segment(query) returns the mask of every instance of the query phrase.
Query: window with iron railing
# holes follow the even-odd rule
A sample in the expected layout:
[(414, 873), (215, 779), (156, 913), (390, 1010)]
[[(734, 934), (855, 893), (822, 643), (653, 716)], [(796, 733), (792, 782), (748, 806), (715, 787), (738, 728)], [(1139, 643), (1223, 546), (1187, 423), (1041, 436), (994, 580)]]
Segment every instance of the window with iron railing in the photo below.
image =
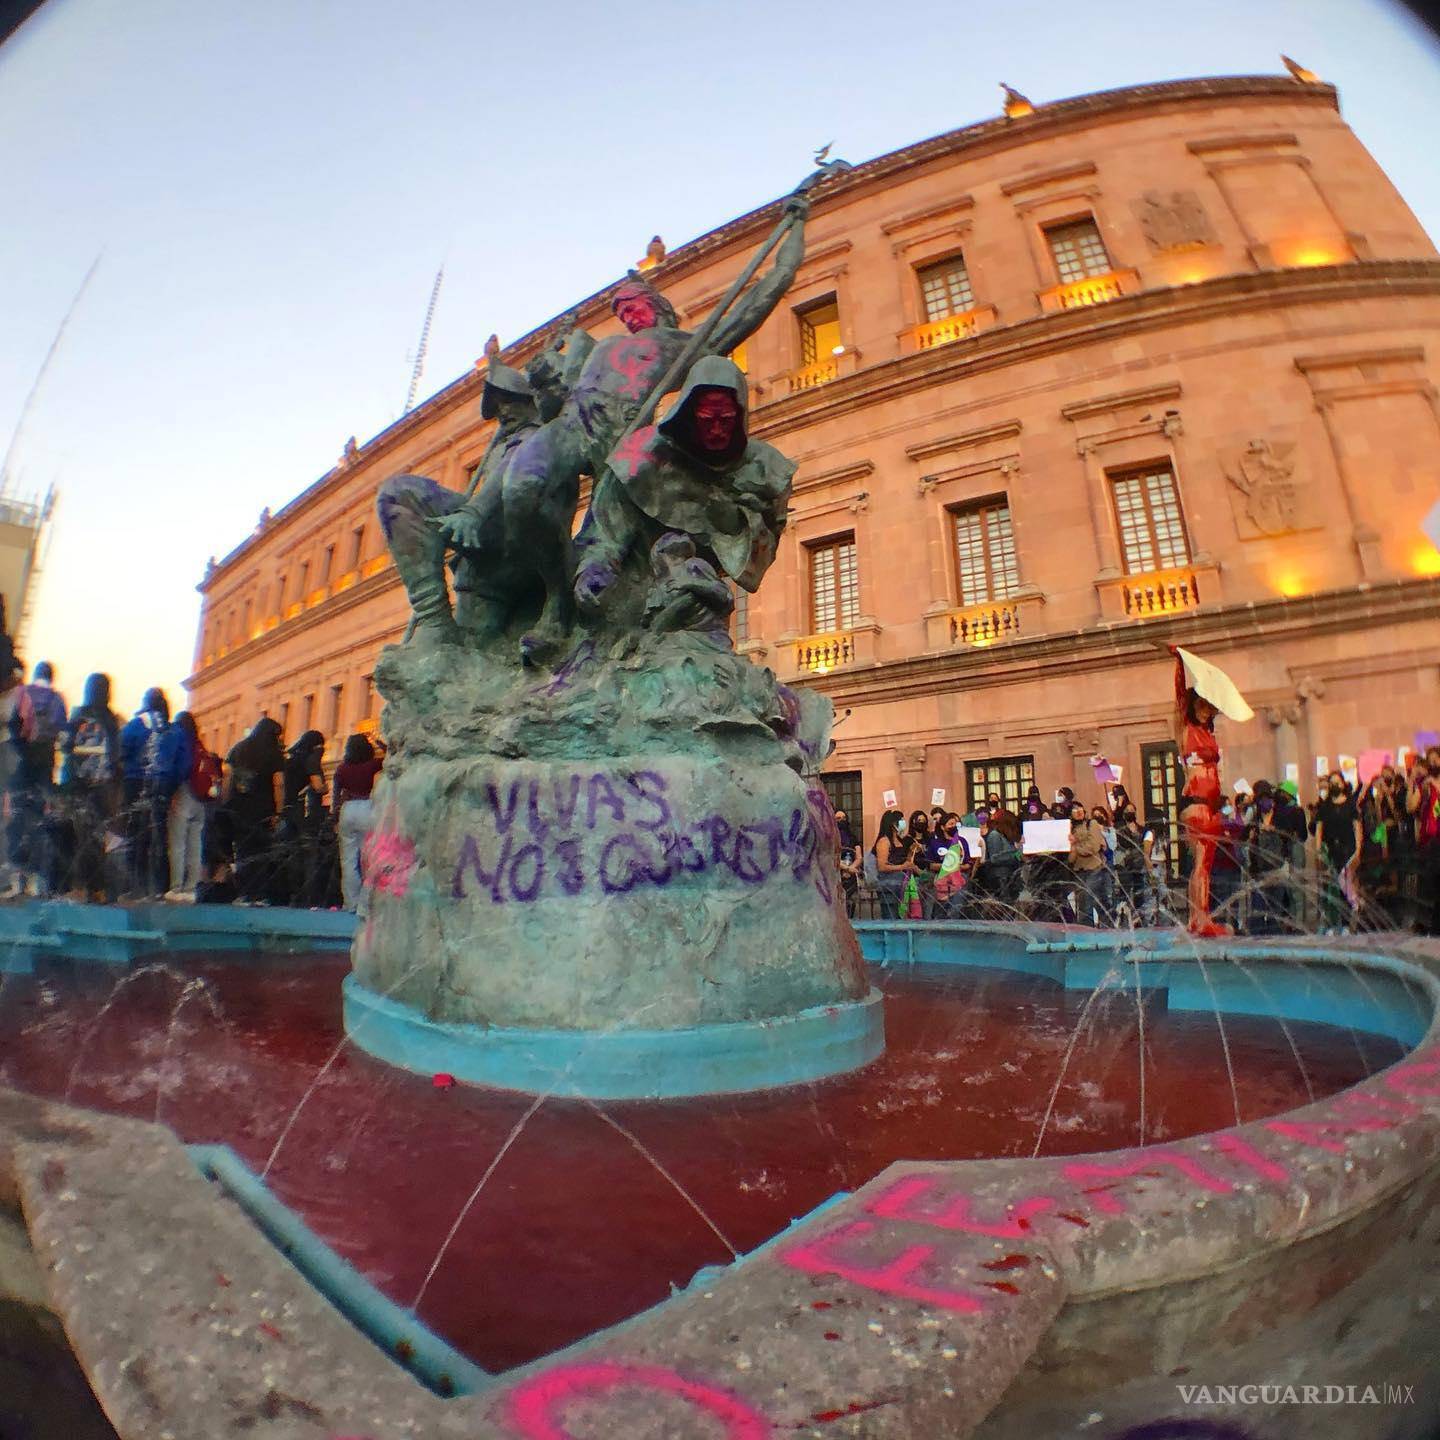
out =
[(1060, 282), (1066, 284), (1111, 272), (1112, 265), (1096, 223), (1090, 218), (1045, 228), (1045, 235), (1053, 257)]
[(850, 535), (810, 547), (810, 566), (812, 609), (812, 629), (816, 634), (849, 628), (859, 622), (858, 577), (854, 536)]
[(923, 267), (917, 271), (926, 320), (932, 322), (965, 312), (975, 307), (970, 279), (963, 256), (957, 256)]
[(952, 512), (955, 538), (959, 605), (963, 607), (1010, 599), (1019, 587), (1018, 566), (1012, 523), (1007, 501), (1003, 498), (984, 501)]
[(1169, 464), (1165, 463), (1110, 476), (1126, 571), (1131, 574), (1143, 574), (1174, 569), (1188, 565), (1191, 555), (1174, 474)]
[(838, 305), (833, 294), (796, 312), (800, 335), (801, 361), (803, 367), (808, 367), (830, 359), (841, 342)]

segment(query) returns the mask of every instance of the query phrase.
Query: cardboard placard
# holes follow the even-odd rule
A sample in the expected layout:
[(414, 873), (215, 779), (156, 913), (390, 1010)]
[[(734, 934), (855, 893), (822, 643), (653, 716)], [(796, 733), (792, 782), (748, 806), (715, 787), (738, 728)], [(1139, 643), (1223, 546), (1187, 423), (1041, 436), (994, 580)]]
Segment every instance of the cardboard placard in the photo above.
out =
[(1328, 757), (1322, 755), (1315, 757), (1315, 773), (1317, 777), (1327, 776), (1330, 769)]
[(984, 842), (982, 832), (976, 827), (960, 827), (957, 833), (967, 844), (972, 859), (984, 859)]
[(1038, 854), (1069, 853), (1071, 824), (1068, 819), (1056, 820), (1023, 821), (1023, 853), (1027, 855)]
[(944, 806), (946, 802), (946, 790), (940, 787), (932, 788), (931, 801), (931, 806)]
[(1361, 752), (1358, 758), (1357, 768), (1360, 787), (1366, 786), (1381, 771), (1383, 767), (1392, 763), (1391, 752), (1378, 749), (1366, 749)]
[(1242, 723), (1253, 719), (1254, 712), (1228, 676), (1211, 662), (1205, 661), (1182, 647), (1177, 647), (1177, 652), (1183, 663), (1186, 681), (1189, 687), (1229, 719)]
[(897, 797), (896, 792), (892, 789), (888, 789), (882, 792), (882, 804), (885, 809), (889, 810), (897, 808)]
[(1415, 750), (1422, 754), (1428, 749), (1440, 743), (1440, 734), (1433, 730), (1422, 730), (1415, 733)]
[(1290, 762), (1285, 765), (1285, 780), (1298, 786), (1300, 779), (1300, 768), (1298, 763), (1294, 762)]
[(1411, 759), (1417, 752), (1409, 745), (1403, 744), (1398, 747), (1396, 754), (1396, 765), (1403, 773), (1409, 769)]
[(1253, 793), (1253, 788), (1248, 780), (1242, 777), (1234, 782), (1232, 789), (1232, 794), (1244, 794), (1249, 795)]
[(1096, 781), (1103, 786), (1117, 782), (1119, 778), (1114, 769), (1103, 756), (1092, 757), (1091, 763)]
[(1338, 758), (1337, 767), (1353, 789), (1357, 787), (1358, 781), (1358, 762), (1356, 757), (1341, 754)]

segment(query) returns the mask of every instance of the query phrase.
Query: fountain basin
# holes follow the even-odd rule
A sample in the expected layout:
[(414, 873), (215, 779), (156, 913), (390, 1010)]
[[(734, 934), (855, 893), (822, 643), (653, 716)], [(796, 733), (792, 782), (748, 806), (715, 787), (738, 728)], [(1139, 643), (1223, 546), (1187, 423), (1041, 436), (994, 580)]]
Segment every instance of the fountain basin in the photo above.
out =
[[(1429, 1437), (1440, 1410), (1428, 1357), (1439, 1340), (1433, 1308), (1440, 1167), (1440, 1049), (1432, 1026), (1440, 956), (1426, 943), (1369, 939), (1367, 948), (1293, 946), (1297, 978), (1286, 1002), (1329, 991), (1354, 1026), (1421, 1037), (1415, 1050), (1333, 1096), (1188, 1138), (1042, 1158), (899, 1162), (737, 1265), (706, 1274), (674, 1299), (448, 1405), (386, 1379), (386, 1366), (357, 1374), (354, 1353), (318, 1319), (284, 1390), (322, 1408), (333, 1429), (361, 1420), (361, 1433), (666, 1436), (966, 1436), (1100, 1435), (1106, 1440), (1163, 1440), (1178, 1436)], [(261, 1396), (253, 1334), (210, 1336), (220, 1307), (249, 1304), (178, 1258), (146, 1216), (182, 1206), (198, 1251), (249, 1296), (301, 1306), (292, 1276), (247, 1242), (197, 1178), (170, 1168), (165, 1131), (107, 1117), (82, 1117), (92, 1141), (35, 1138), (38, 1115), (58, 1134), (57, 1108), (31, 1101), (28, 1139), (9, 1104), (0, 1107), (0, 1176), (18, 1180), (37, 1247), (51, 1259), (54, 1301), (112, 1415), (139, 1409), (105, 1336), (143, 1335), (147, 1383), (165, 1405), (189, 1404), (192, 1425), (227, 1423), (216, 1393)], [(1231, 968), (1261, 947), (1172, 944), (1164, 937), (1124, 937), (1107, 952), (1102, 938), (1031, 927), (1002, 934), (987, 926), (989, 964), (1003, 951), (1020, 970), (1063, 979), (1079, 1002), (1087, 967), (1116, 968), (1134, 995), (1164, 992), (1171, 1008), (1206, 991), (1199, 964), (1227, 1005), (1243, 992)], [(1187, 1401), (1178, 1388), (1271, 1383), (1382, 1387), (1379, 1401), (1344, 1408), (1279, 1399)], [(912, 945), (974, 950), (983, 942), (965, 930), (864, 929), (863, 944), (893, 969)], [(1414, 1385), (1408, 1400), (1384, 1403), (1384, 1384)], [(1266, 962), (1282, 966), (1284, 946), (1265, 945)], [(203, 1387), (185, 1357), (202, 1355)], [(1267, 986), (1281, 1000), (1283, 970)]]

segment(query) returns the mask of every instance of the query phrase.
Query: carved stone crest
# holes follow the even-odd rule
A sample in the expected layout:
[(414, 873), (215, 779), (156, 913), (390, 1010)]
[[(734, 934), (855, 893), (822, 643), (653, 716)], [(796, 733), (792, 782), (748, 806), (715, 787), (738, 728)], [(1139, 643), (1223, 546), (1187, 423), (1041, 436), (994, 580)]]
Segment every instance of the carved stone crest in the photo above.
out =
[(1303, 528), (1302, 493), (1295, 476), (1295, 443), (1273, 443), (1268, 438), (1255, 438), (1225, 466), (1225, 473), (1236, 493), (1238, 522), (1249, 522), (1240, 525), (1242, 538), (1251, 538), (1255, 535), (1273, 536)]
[(1132, 205), (1148, 242), (1154, 250), (1163, 251), (1197, 247), (1214, 243), (1216, 238), (1207, 213), (1195, 191), (1173, 191), (1166, 195), (1151, 189)]

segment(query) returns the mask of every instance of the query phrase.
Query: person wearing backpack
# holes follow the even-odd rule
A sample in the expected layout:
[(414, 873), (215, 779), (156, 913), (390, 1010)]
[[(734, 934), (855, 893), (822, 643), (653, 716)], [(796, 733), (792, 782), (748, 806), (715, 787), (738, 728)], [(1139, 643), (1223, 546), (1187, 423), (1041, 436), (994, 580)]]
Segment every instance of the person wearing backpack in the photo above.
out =
[(201, 876), (201, 855), (206, 806), (220, 778), (218, 760), (205, 749), (192, 713), (182, 710), (160, 738), (156, 795), (168, 795), (167, 828), (170, 885), (163, 897), (166, 901), (193, 903)]
[(126, 839), (129, 853), (130, 893), (141, 898), (159, 894), (167, 885), (166, 838), (169, 796), (160, 797), (157, 790), (160, 740), (171, 722), (168, 701), (162, 689), (154, 686), (145, 692), (141, 707), (121, 730), (121, 757)]
[(10, 786), (9, 858), (14, 869), (9, 896), (27, 895), (38, 896), (48, 893), (51, 858), (46, 814), (53, 792), (57, 742), (67, 722), (65, 699), (53, 687), (53, 667), (43, 660), (35, 666), (31, 683), (20, 687), (9, 726), (16, 762)]
[(75, 831), (73, 883), (88, 899), (97, 903), (108, 903), (115, 898), (108, 881), (105, 860), (105, 833), (118, 808), (120, 766), (119, 719), (110, 707), (111, 680), (104, 672), (87, 676), (81, 705), (73, 709), (60, 741), (62, 760), (60, 789), (68, 804)]

